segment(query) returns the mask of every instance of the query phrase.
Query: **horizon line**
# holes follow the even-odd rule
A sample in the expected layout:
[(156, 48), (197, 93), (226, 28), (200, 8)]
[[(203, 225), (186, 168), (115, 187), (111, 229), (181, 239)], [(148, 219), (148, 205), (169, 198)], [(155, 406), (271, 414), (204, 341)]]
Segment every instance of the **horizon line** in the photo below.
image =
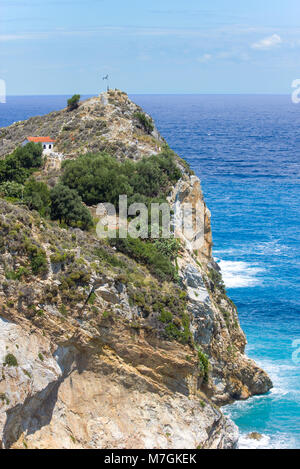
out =
[[(125, 93), (128, 95), (141, 95), (141, 96), (145, 95), (149, 96), (153, 95), (153, 96), (157, 95), (164, 96), (193, 96), (197, 95), (206, 96), (218, 96), (222, 95), (237, 96), (257, 96), (261, 95), (276, 96), (290, 96), (290, 93), (283, 93), (261, 92), (246, 92), (240, 93), (226, 92), (204, 93), (197, 92), (189, 93), (182, 92), (172, 93), (161, 93), (163, 92), (151, 93), (144, 92), (142, 93), (131, 92)], [(55, 93), (47, 94), (45, 93), (41, 94), (37, 94), (27, 93), (25, 94), (7, 94), (6, 97), (28, 97), (33, 96), (31, 97), (46, 96), (68, 96), (74, 93)], [(105, 91), (100, 92), (102, 93), (84, 93), (80, 96), (98, 96)]]

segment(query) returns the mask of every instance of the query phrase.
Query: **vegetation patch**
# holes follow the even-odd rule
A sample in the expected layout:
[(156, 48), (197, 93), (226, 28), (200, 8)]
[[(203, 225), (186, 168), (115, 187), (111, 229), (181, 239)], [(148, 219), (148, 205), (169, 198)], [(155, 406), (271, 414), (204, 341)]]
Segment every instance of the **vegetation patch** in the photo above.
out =
[(18, 362), (16, 358), (13, 354), (9, 353), (10, 354), (7, 354), (4, 361), (3, 366), (16, 367), (18, 367)]
[(78, 94), (76, 94), (71, 97), (71, 98), (67, 100), (68, 110), (68, 111), (72, 111), (78, 108), (80, 99), (81, 96)]
[(3, 404), (9, 405), (10, 401), (6, 394), (7, 393), (0, 393), (0, 402), (1, 400)]
[(139, 123), (145, 131), (149, 134), (150, 134), (153, 132), (154, 128), (153, 120), (151, 118), (147, 117), (145, 113), (138, 111), (134, 113), (134, 117)]
[(51, 217), (54, 221), (58, 219), (60, 223), (65, 222), (68, 226), (86, 229), (90, 228), (93, 224), (91, 215), (88, 209), (83, 205), (80, 197), (76, 191), (71, 189), (68, 187), (58, 183), (51, 191), (50, 195), (51, 201)]
[(115, 267), (126, 268), (127, 266), (126, 262), (118, 257), (115, 253), (110, 253), (108, 250), (101, 246), (99, 246), (94, 250), (94, 254), (105, 264), (107, 264), (113, 267)]
[(139, 238), (133, 238), (129, 237), (125, 238), (112, 238), (109, 243), (119, 251), (127, 255), (131, 258), (147, 266), (150, 272), (163, 281), (167, 280), (176, 281), (178, 280), (176, 269), (171, 258), (160, 250), (158, 246), (150, 241), (144, 241)]
[(212, 282), (212, 288), (217, 288), (222, 294), (226, 294), (226, 290), (222, 277), (221, 273), (216, 270), (212, 268), (211, 267), (208, 271), (208, 276), (209, 278)]
[(199, 348), (198, 349), (198, 363), (199, 369), (203, 377), (204, 382), (208, 382), (209, 376), (209, 360), (207, 355)]
[(128, 195), (128, 204), (138, 201), (146, 203), (155, 199), (164, 199), (169, 192), (173, 184), (176, 183), (181, 176), (181, 170), (177, 167), (173, 151), (169, 149), (165, 148), (163, 152), (157, 155), (145, 158), (136, 163), (128, 160), (122, 163), (106, 153), (100, 153), (83, 155), (74, 160), (63, 162), (63, 175), (61, 180), (62, 184), (77, 191), (87, 205), (93, 205), (102, 202), (112, 203), (116, 207), (118, 207), (119, 199), (119, 195)]
[(28, 254), (31, 266), (32, 272), (32, 273), (36, 275), (41, 274), (45, 274), (49, 271), (48, 270), (47, 258), (45, 250), (41, 247), (37, 246), (37, 245), (32, 243), (28, 240), (26, 240), (25, 246)]
[(8, 181), (13, 181), (16, 183), (23, 184), (28, 177), (42, 165), (42, 154), (43, 150), (42, 148), (42, 144), (38, 144), (31, 142), (23, 146), (19, 147), (11, 154), (0, 160), (0, 183), (4, 183)]

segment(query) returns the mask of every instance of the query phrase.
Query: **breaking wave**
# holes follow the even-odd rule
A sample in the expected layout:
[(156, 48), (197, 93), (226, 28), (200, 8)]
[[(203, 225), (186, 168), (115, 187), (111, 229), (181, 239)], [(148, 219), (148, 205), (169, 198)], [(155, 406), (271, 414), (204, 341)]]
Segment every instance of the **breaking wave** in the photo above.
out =
[(222, 272), (223, 279), (226, 287), (229, 288), (238, 288), (251, 287), (256, 286), (262, 283), (262, 278), (258, 275), (264, 271), (264, 269), (258, 267), (252, 266), (246, 262), (240, 261), (217, 260)]

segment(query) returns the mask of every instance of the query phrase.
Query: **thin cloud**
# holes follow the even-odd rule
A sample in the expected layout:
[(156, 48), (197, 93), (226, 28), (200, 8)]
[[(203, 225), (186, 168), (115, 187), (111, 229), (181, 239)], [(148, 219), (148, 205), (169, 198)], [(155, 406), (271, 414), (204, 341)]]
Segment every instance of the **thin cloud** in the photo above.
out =
[(283, 42), (281, 38), (278, 34), (273, 34), (273, 35), (260, 40), (260, 41), (257, 42), (252, 44), (251, 46), (253, 49), (262, 50), (266, 50), (271, 49), (277, 46)]
[(0, 35), (0, 42), (4, 42), (29, 39), (34, 39), (38, 36), (35, 34), (23, 33), (25, 34), (8, 34)]
[(212, 55), (210, 54), (205, 54), (203, 55), (196, 60), (201, 63), (206, 63), (210, 61), (212, 59)]

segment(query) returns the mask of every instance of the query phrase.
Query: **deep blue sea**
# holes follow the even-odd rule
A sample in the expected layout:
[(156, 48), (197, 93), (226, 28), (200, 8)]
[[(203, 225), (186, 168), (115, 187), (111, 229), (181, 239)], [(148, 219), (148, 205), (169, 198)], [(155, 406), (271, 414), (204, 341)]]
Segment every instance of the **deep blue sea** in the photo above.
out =
[[(222, 269), (228, 293), (238, 306), (241, 323), (248, 339), (247, 353), (269, 373), (274, 383), (274, 388), (268, 395), (233, 404), (224, 409), (240, 427), (240, 448), (300, 448), (300, 352), (300, 298), (300, 105), (292, 104), (289, 96), (205, 95), (138, 95), (131, 97), (153, 116), (160, 131), (174, 150), (187, 160), (200, 178), (207, 203), (211, 210), (214, 242), (214, 254)], [(64, 96), (44, 97), (11, 97), (6, 104), (0, 104), (0, 126), (63, 107), (66, 101)], [(263, 439), (258, 443), (248, 439), (247, 434), (254, 431), (263, 434)]]

